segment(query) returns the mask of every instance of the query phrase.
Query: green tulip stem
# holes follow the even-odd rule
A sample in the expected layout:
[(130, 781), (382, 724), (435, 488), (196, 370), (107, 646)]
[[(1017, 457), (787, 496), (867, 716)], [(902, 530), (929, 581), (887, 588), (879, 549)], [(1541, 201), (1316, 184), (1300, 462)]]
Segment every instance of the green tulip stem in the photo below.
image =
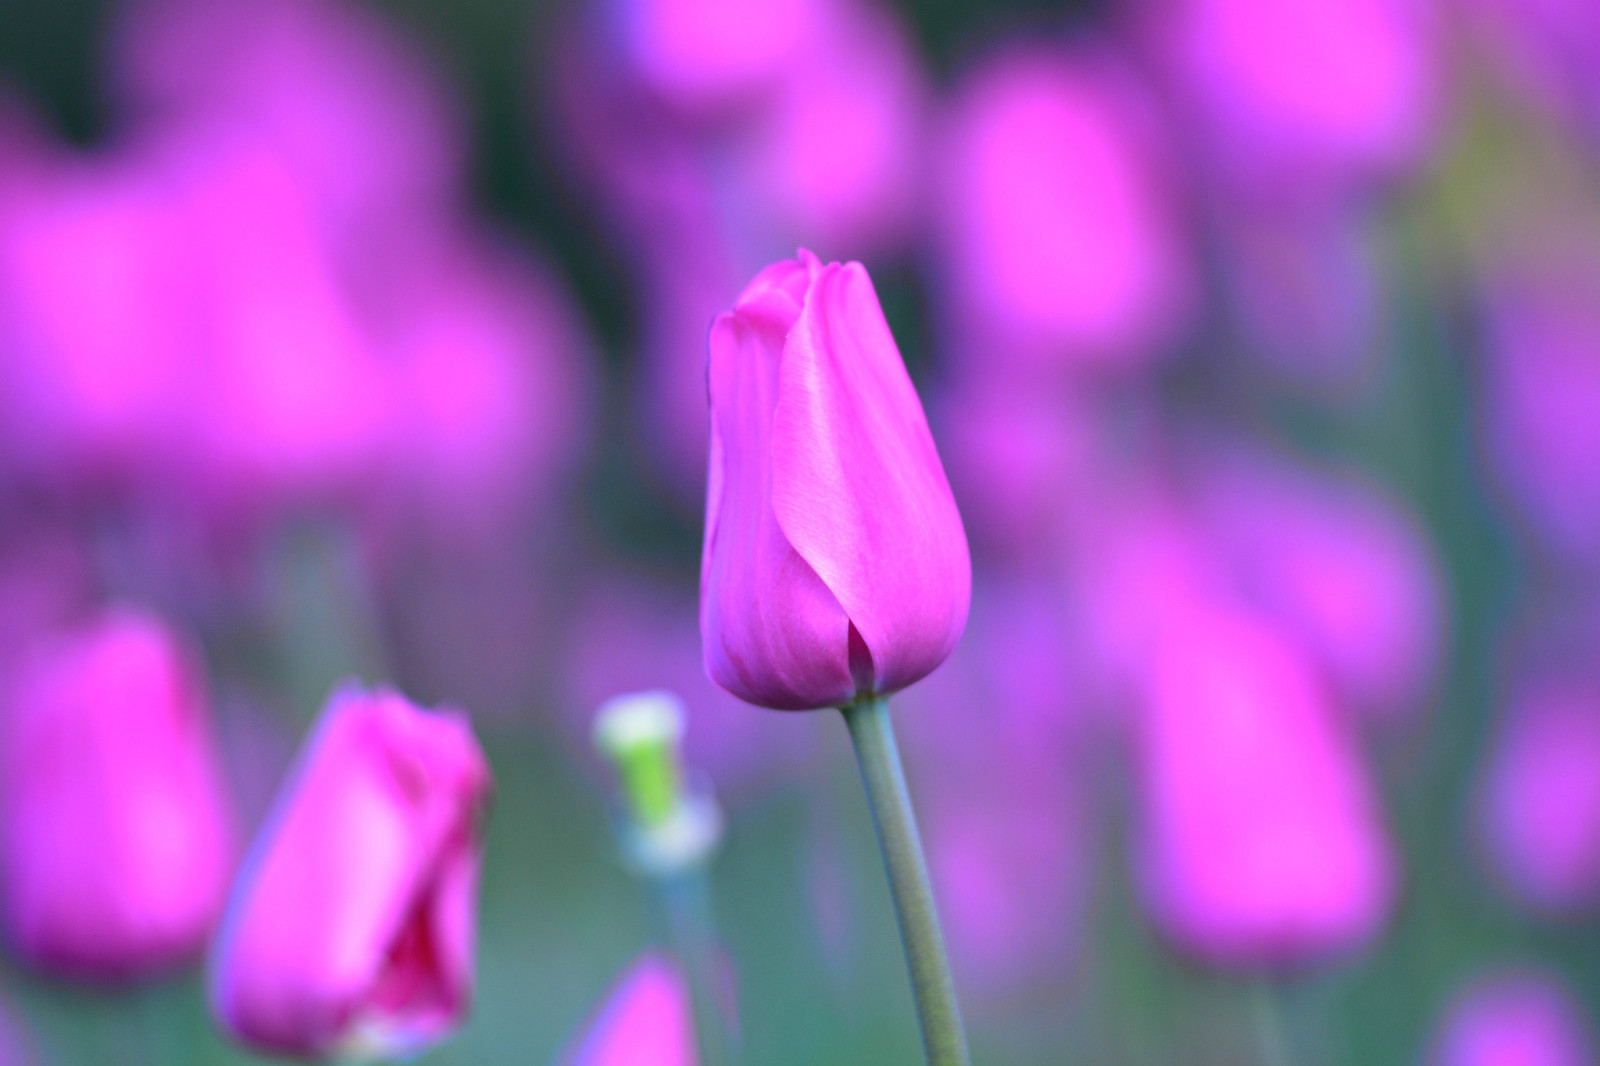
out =
[(720, 974), (722, 967), (711, 904), (708, 870), (702, 865), (657, 878), (655, 886), (664, 912), (670, 945), (684, 971), (693, 1017), (700, 1066), (734, 1066), (740, 1060), (736, 1023), (732, 1022), (726, 982)]
[(1290, 1041), (1273, 987), (1264, 979), (1253, 983), (1248, 993), (1255, 1036), (1262, 1066), (1293, 1066), (1294, 1062)]
[(943, 936), (937, 914), (929, 873), (915, 820), (886, 698), (865, 698), (842, 709), (856, 753), (883, 856), (906, 955), (928, 1066), (969, 1066), (970, 1059)]

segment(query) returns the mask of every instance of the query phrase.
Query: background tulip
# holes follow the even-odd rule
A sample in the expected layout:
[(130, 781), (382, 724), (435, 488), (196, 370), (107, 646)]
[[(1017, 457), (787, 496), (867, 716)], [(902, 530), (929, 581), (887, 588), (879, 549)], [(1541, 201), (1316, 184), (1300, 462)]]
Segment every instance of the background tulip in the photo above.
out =
[(1497, 973), (1480, 978), (1458, 994), (1448, 1008), (1427, 1061), (1428, 1066), (1589, 1066), (1597, 1062), (1595, 1040), (1589, 1023), (1562, 982), (1550, 974), (1530, 970)]
[(462, 713), (422, 711), (392, 692), (346, 687), (333, 695), (314, 734), (309, 738), (236, 884), (227, 921), (212, 962), (211, 993), (219, 1020), (242, 1041), (267, 1051), (313, 1057), (346, 1053), (405, 1054), (427, 1048), (458, 1026), (469, 1008), (474, 980), (480, 820), (490, 785), (488, 766)]
[(824, 265), (807, 251), (763, 271), (712, 328), (710, 361), (712, 441), (702, 573), (701, 616), (707, 670), (718, 683), (749, 702), (790, 710), (842, 705), (861, 695), (893, 692), (920, 679), (947, 657), (965, 625), (972, 579), (965, 535), (922, 410), (865, 270), (857, 263)]
[(633, 963), (608, 994), (605, 1003), (593, 1019), (576, 1051), (567, 1060), (567, 1066), (631, 1066), (648, 1063), (652, 1066), (696, 1066), (698, 1059), (687, 989), (675, 965), (659, 953), (649, 951)]
[(1395, 856), (1378, 815), (1370, 780), (1334, 719), (1323, 689), (1299, 650), (1249, 614), (1225, 607), (1199, 606), (1182, 610), (1156, 636), (1154, 668), (1148, 677), (1142, 739), (1145, 807), (1139, 850), (1141, 884), (1157, 924), (1185, 949), (1224, 967), (1269, 967), (1302, 964), (1353, 951), (1376, 937), (1396, 898)]
[(1587, 913), (1600, 903), (1600, 697), (1583, 681), (1545, 678), (1526, 681), (1507, 705), (1488, 760), (1479, 811), (1482, 839), (1493, 873), (1517, 898), (1537, 910), (1558, 914)]
[(30, 965), (61, 976), (94, 980), (126, 979), (167, 969), (198, 954), (220, 913), (234, 857), (233, 829), (209, 721), (210, 707), (202, 678), (182, 644), (159, 619), (135, 609), (114, 607), (75, 631), (39, 640), (22, 665), (0, 712), (0, 920), (11, 948)]

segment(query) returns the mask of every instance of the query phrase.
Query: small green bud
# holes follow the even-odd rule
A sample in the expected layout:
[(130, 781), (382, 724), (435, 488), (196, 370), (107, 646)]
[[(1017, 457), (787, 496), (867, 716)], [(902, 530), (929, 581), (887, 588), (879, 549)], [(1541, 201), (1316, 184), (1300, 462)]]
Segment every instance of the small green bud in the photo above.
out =
[(683, 702), (667, 691), (649, 691), (616, 697), (603, 704), (597, 713), (594, 730), (595, 746), (615, 764), (631, 815), (641, 828), (657, 828), (671, 818), (684, 801), (683, 777), (679, 747), (685, 726)]

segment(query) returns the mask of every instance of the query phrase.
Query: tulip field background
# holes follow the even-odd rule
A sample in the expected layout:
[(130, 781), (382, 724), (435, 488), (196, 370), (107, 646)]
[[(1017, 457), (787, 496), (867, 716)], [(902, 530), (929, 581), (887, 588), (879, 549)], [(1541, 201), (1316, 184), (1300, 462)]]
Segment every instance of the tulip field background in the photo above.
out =
[[(1600, 186), (1600, 9), (1590, 0), (745, 0), (0, 0), (0, 694), (29, 644), (109, 603), (138, 605), (198, 650), (233, 817), (247, 842), (329, 691), (351, 675), (468, 711), (495, 775), (484, 850), (476, 994), (469, 1020), (425, 1064), (565, 1063), (618, 975), (662, 936), (648, 891), (619, 857), (617, 778), (589, 743), (594, 708), (630, 690), (671, 688), (688, 704), (688, 772), (715, 791), (727, 820), (711, 886), (748, 1066), (879, 1066), (922, 1061), (911, 996), (873, 829), (840, 715), (746, 708), (703, 676), (696, 611), (705, 484), (705, 331), (760, 267), (801, 247), (866, 265), (926, 409), (973, 547), (972, 621), (952, 660), (893, 702), (976, 1061), (987, 1066), (1596, 1066), (1600, 999)], [(201, 957), (147, 979), (101, 987), (42, 972), (12, 951), (0, 956), (0, 1066), (253, 1063), (211, 1017)], [(1520, 982), (1538, 991), (1530, 1012), (1495, 996)]]

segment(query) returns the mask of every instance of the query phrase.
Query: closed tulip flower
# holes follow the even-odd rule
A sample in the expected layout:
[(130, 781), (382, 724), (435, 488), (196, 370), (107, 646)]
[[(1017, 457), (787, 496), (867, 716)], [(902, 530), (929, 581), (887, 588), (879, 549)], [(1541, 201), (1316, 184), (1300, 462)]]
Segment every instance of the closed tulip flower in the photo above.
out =
[(45, 638), (23, 657), (8, 704), (0, 709), (0, 922), (12, 950), (33, 967), (65, 977), (101, 981), (139, 977), (179, 964), (200, 951), (222, 909), (234, 856), (232, 825), (221, 782), (203, 687), (177, 640), (156, 617), (119, 608), (60, 638)]
[(652, 1066), (695, 1066), (699, 1061), (695, 1041), (689, 995), (683, 977), (672, 963), (656, 952), (649, 952), (639, 958), (615, 985), (568, 1062), (568, 1066), (633, 1066), (648, 1063)]
[(719, 684), (748, 702), (780, 709), (814, 709), (890, 693), (918, 681), (947, 657), (964, 629), (970, 597), (971, 569), (965, 533), (922, 409), (865, 270), (859, 263), (825, 265), (804, 250), (798, 259), (766, 267), (713, 326), (710, 338), (711, 447), (701, 593), (701, 622), (707, 671)]
[(348, 688), (334, 693), (235, 886), (227, 922), (214, 956), (211, 989), (214, 1010), (228, 1030), (246, 1044), (271, 1052), (314, 1058), (348, 1054), (385, 1056), (416, 1053), (447, 1035), (465, 1017), (472, 994), (480, 818), (490, 787), (490, 771), (463, 713), (421, 711), (396, 693)]
[(1372, 782), (1354, 747), (1338, 728), (1329, 702), (1300, 649), (1246, 611), (1224, 604), (1198, 604), (1180, 609), (1159, 631), (1144, 684), (1147, 704), (1142, 730), (1145, 812), (1138, 869), (1146, 902), (1161, 930), (1196, 959), (1223, 969), (1244, 971), (1315, 965), (1348, 955), (1376, 939), (1392, 910), (1398, 891), (1398, 859), (1385, 830)]

